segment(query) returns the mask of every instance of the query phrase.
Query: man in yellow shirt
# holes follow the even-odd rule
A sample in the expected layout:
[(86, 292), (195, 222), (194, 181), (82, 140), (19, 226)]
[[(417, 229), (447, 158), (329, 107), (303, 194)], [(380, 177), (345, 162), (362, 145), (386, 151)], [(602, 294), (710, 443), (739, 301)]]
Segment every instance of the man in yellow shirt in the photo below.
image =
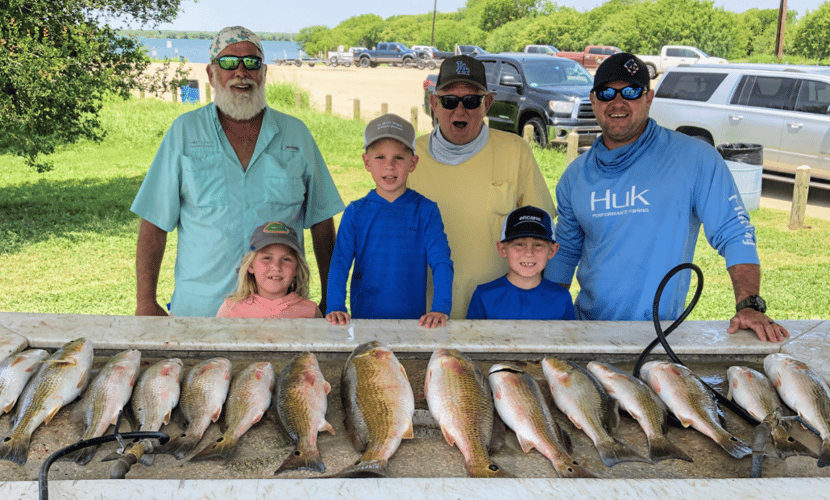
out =
[(472, 293), (478, 285), (491, 281), (507, 273), (507, 265), (494, 249), (495, 242), (499, 240), (503, 221), (508, 213), (519, 206), (532, 205), (554, 214), (555, 207), (549, 190), (528, 144), (518, 135), (491, 129), (485, 125), (484, 119), (495, 97), (488, 91), (483, 63), (470, 56), (457, 56), (446, 59), (441, 66), (435, 92), (429, 99), (438, 124), (432, 132), (417, 139), (416, 146), (420, 161), (417, 169), (409, 175), (408, 186), (439, 204), (455, 267), (451, 319), (465, 319)]

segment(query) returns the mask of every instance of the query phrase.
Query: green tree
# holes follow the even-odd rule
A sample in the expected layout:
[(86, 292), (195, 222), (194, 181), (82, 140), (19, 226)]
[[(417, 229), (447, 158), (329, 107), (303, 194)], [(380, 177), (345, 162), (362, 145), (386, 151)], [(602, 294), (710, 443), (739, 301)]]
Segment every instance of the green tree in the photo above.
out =
[(296, 41), (307, 55), (312, 56), (319, 52), (325, 53), (328, 49), (330, 51), (335, 41), (331, 28), (321, 25), (302, 28), (295, 38)]
[(793, 37), (793, 43), (792, 48), (795, 53), (804, 57), (820, 59), (825, 59), (830, 58), (830, 2), (824, 2), (817, 10), (807, 14), (799, 21)]
[(113, 93), (126, 99), (137, 78), (150, 62), (137, 40), (120, 36), (104, 21), (119, 15), (143, 24), (173, 20), (178, 10), (180, 0), (17, 0), (6, 0), (0, 4), (0, 134), (0, 153), (20, 156), (39, 171), (49, 170), (52, 166), (43, 160), (43, 156), (52, 153), (58, 145), (72, 143), (82, 138), (99, 141), (105, 136), (98, 115), (106, 94)]
[(485, 0), (483, 4), (483, 11), (481, 14), (479, 28), (486, 32), (491, 31), (509, 22), (535, 15), (538, 8), (536, 0)]

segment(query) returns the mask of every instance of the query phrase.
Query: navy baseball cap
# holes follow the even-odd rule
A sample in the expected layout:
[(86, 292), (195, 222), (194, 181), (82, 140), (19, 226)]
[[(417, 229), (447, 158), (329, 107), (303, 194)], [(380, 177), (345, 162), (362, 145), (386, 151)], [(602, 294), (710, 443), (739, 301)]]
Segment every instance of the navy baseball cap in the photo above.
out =
[(613, 55), (604, 60), (596, 71), (594, 78), (594, 85), (591, 92), (594, 92), (604, 87), (609, 83), (615, 81), (623, 81), (640, 86), (649, 91), (650, 86), (650, 80), (648, 68), (642, 60), (629, 53), (622, 52)]
[(519, 238), (528, 237), (546, 240), (546, 241), (555, 242), (553, 235), (553, 224), (550, 216), (545, 210), (532, 206), (524, 206), (513, 210), (506, 217), (503, 227), (500, 242), (506, 242)]
[(485, 69), (483, 63), (473, 57), (465, 55), (458, 55), (446, 59), (442, 62), (436, 84), (435, 90), (438, 91), (454, 83), (463, 82), (487, 92), (487, 87)]

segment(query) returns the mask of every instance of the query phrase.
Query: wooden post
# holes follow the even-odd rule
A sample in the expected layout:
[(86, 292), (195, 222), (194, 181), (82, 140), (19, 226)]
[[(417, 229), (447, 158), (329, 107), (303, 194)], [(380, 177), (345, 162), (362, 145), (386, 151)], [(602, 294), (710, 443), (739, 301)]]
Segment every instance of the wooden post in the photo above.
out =
[(140, 93), (140, 98), (143, 99), (145, 98), (145, 90), (143, 89), (141, 89), (139, 95)]
[(523, 129), (523, 138), (528, 144), (532, 146), (534, 139), (534, 129), (532, 124), (526, 124)]
[(578, 157), (579, 153), (579, 135), (575, 132), (571, 132), (567, 138), (567, 146), (566, 163), (569, 164)]
[(359, 121), (361, 117), (360, 112), (360, 100), (358, 99), (354, 99), (353, 110), (353, 116), (355, 121)]
[(172, 102), (177, 102), (178, 98), (178, 95), (179, 87), (173, 85), (171, 95), (172, 93)]
[(382, 102), (381, 105), (381, 115), (384, 115), (388, 113), (388, 103), (384, 102)]
[(792, 230), (799, 229), (804, 227), (804, 223), (808, 198), (811, 173), (811, 168), (805, 164), (797, 168), (793, 193), (793, 198), (790, 222), (788, 227)]
[(206, 81), (205, 86), (205, 102), (209, 104), (212, 100), (211, 89), (210, 83)]
[(297, 108), (302, 108), (302, 93), (300, 92), (296, 92), (295, 95), (295, 103)]
[(411, 117), (410, 120), (417, 135), (418, 127), (418, 107), (414, 105), (411, 109), (411, 114), (410, 112)]
[(329, 94), (325, 96), (325, 102), (326, 100), (325, 107), (325, 113), (328, 114), (332, 114), (332, 95)]

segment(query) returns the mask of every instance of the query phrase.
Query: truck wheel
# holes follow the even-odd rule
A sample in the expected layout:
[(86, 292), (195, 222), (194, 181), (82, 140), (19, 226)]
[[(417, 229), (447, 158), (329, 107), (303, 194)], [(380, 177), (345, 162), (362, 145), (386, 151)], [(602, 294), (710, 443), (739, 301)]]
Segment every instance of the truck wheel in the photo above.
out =
[(300, 67), (302, 64), (302, 60), (298, 59), (297, 58), (294, 62), (294, 63), (296, 67)]
[(343, 66), (348, 68), (349, 67), (351, 66), (351, 62), (347, 60), (343, 62)]
[(316, 63), (312, 62), (307, 63), (309, 64), (309, 67), (314, 67)]
[(419, 59), (417, 62), (417, 69), (421, 70), (425, 69), (426, 65), (426, 64), (423, 60)]
[(650, 79), (654, 79), (657, 78), (657, 71), (656, 67), (652, 64), (651, 63), (647, 63), (646, 65), (648, 70), (649, 76)]
[(413, 67), (413, 61), (411, 58), (407, 58), (403, 60), (402, 66), (406, 68), (410, 68)]
[(365, 57), (360, 59), (360, 66), (363, 68), (368, 68), (370, 65), (371, 64), (369, 58)]
[(329, 61), (332, 65), (336, 65), (338, 63), (338, 59), (336, 56), (332, 56), (329, 60)]
[(542, 147), (546, 147), (548, 144), (547, 132), (546, 127), (540, 118), (535, 117), (528, 120), (525, 125), (533, 125), (534, 140)]
[(339, 64), (336, 60), (331, 62), (330, 61), (330, 65), (333, 67), (337, 67)]
[(427, 64), (428, 69), (433, 70), (434, 70), (437, 68), (437, 64), (434, 60), (430, 60)]
[(689, 136), (702, 141), (714, 147), (714, 141), (711, 136), (707, 133), (703, 131), (695, 130), (683, 131), (685, 130), (678, 130)]

